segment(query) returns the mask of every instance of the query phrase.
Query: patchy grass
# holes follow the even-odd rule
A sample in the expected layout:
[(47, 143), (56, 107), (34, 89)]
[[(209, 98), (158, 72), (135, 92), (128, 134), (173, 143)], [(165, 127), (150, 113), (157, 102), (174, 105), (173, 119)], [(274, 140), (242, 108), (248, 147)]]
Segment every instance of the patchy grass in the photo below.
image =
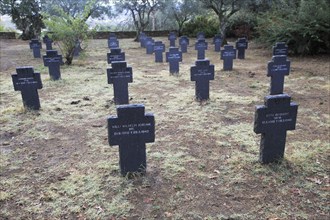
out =
[[(133, 83), (129, 84), (130, 103), (145, 103), (146, 111), (154, 113), (156, 121), (156, 141), (147, 145), (147, 175), (130, 178), (120, 176), (118, 161), (118, 146), (108, 147), (106, 117), (116, 114), (112, 85), (107, 84), (106, 69), (110, 67), (106, 64), (107, 40), (92, 40), (85, 54), (74, 61), (72, 66), (61, 66), (62, 81), (49, 80), (48, 68), (44, 67), (41, 60), (31, 58), (32, 54), (25, 42), (17, 40), (1, 40), (0, 143), (0, 193), (0, 219), (211, 219), (329, 219), (329, 213), (329, 134), (329, 94), (330, 90), (328, 56), (306, 57), (290, 57), (292, 70), (285, 80), (285, 90), (299, 106), (296, 131), (288, 131), (285, 158), (281, 163), (263, 165), (258, 162), (260, 136), (253, 133), (253, 125), (255, 105), (263, 103), (263, 97), (268, 94), (269, 79), (266, 75), (267, 62), (271, 59), (271, 52), (263, 49), (251, 42), (245, 60), (234, 60), (234, 71), (222, 71), (222, 62), (219, 54), (212, 51), (211, 47), (205, 54), (215, 66), (215, 80), (210, 83), (210, 101), (198, 102), (194, 98), (195, 83), (190, 81), (190, 68), (196, 61), (196, 52), (191, 44), (180, 66), (180, 74), (173, 76), (168, 73), (168, 63), (153, 63), (154, 57), (146, 54), (132, 39), (120, 40), (121, 49), (125, 52), (128, 65), (133, 67)], [(33, 65), (36, 71), (41, 71), (43, 87), (39, 92), (42, 107), (39, 112), (27, 111), (23, 108), (20, 93), (14, 91), (10, 75), (15, 72), (15, 66)], [(158, 38), (168, 44), (166, 38)]]

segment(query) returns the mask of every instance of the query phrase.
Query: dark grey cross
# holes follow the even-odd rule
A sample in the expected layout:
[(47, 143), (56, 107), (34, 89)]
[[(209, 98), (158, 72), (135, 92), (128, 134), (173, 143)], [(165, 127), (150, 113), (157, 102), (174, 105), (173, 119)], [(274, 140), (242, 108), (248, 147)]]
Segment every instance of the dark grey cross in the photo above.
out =
[(21, 91), (24, 107), (30, 109), (35, 110), (39, 110), (40, 108), (40, 102), (38, 93), (38, 89), (42, 89), (42, 83), (40, 75), (40, 73), (35, 73), (33, 67), (27, 66), (25, 67), (20, 67), (16, 68), (16, 70), (17, 74), (12, 74), (12, 79), (15, 91)]
[(114, 33), (110, 33), (108, 39), (117, 39), (116, 34)]
[(222, 38), (220, 34), (216, 34), (218, 35), (215, 35), (213, 39), (213, 43), (215, 46), (215, 50), (216, 52), (220, 52), (222, 43)]
[(45, 55), (43, 57), (44, 66), (48, 67), (49, 71), (50, 78), (53, 80), (59, 80), (61, 77), (60, 69), (60, 65), (63, 65), (64, 63), (62, 59), (62, 55), (58, 55), (58, 52), (55, 50), (47, 50)]
[(33, 54), (34, 58), (41, 58), (41, 54), (40, 51), (42, 47), (42, 46), (41, 42), (37, 39), (32, 39), (29, 44), (30, 45), (30, 49), (34, 50), (33, 51)]
[(175, 47), (175, 43), (176, 39), (177, 38), (175, 33), (174, 32), (170, 32), (169, 37), (168, 35), (168, 39), (170, 42), (170, 47)]
[(189, 44), (189, 38), (186, 36), (181, 36), (179, 40), (179, 42), (180, 48), (182, 53), (187, 53), (187, 48)]
[(223, 50), (221, 50), (221, 58), (223, 61), (223, 68), (225, 71), (234, 69), (233, 68), (233, 59), (236, 59), (236, 49), (231, 45), (225, 45)]
[(119, 48), (119, 41), (115, 38), (109, 38), (108, 41), (108, 48), (111, 49), (115, 48)]
[(149, 113), (145, 113), (145, 109), (144, 105), (140, 104), (132, 104), (130, 105), (125, 105), (117, 106), (117, 116), (111, 116), (107, 118), (108, 126), (108, 141), (110, 146), (119, 145), (119, 161), (121, 174), (124, 176), (131, 173), (136, 173), (134, 172), (145, 174), (147, 165), (146, 160), (146, 143), (154, 142), (155, 138), (155, 120), (153, 114)]
[(284, 83), (284, 79), (285, 75), (289, 75), (290, 71), (290, 61), (287, 60), (287, 56), (283, 55), (278, 55), (280, 56), (273, 56), (272, 61), (268, 62), (268, 69), (267, 76), (270, 76), (271, 78), (270, 91), (270, 95), (281, 94), (283, 93)]
[(128, 87), (128, 83), (129, 83), (133, 82), (132, 69), (131, 67), (127, 67), (127, 63), (123, 61), (119, 61), (117, 62), (113, 62), (112, 64), (112, 68), (107, 68), (107, 72), (108, 84), (113, 84), (114, 92), (114, 100), (116, 105), (127, 104), (129, 103)]
[(166, 52), (166, 62), (169, 62), (170, 69), (170, 73), (172, 74), (180, 72), (179, 71), (179, 62), (182, 62), (182, 53), (178, 48), (174, 47), (170, 47), (169, 50), (169, 52)]
[(287, 56), (288, 54), (288, 47), (285, 42), (277, 42), (275, 46), (273, 48), (273, 56), (279, 55), (283, 55)]
[(125, 61), (125, 53), (120, 51), (122, 50), (119, 48), (114, 48), (110, 50), (110, 53), (107, 53), (107, 60), (108, 64), (109, 64), (116, 61)]
[(202, 39), (206, 40), (205, 39), (205, 35), (204, 32), (198, 32), (197, 34), (197, 38), (196, 36), (197, 40)]
[(145, 40), (147, 37), (147, 35), (145, 33), (141, 32), (139, 36), (139, 39), (141, 47), (143, 47), (144, 49), (145, 45)]
[(237, 56), (238, 59), (245, 59), (245, 51), (248, 47), (248, 42), (246, 38), (239, 38), (236, 42), (236, 48), (238, 52), (236, 53), (238, 53)]
[(79, 55), (82, 50), (81, 45), (79, 39), (77, 39), (75, 45), (75, 47), (73, 53), (74, 58), (75, 57), (79, 56)]
[(208, 43), (204, 40), (206, 39), (200, 38), (199, 38), (197, 42), (195, 44), (195, 50), (197, 50), (197, 59), (205, 59), (205, 50), (209, 49), (208, 48)]
[(147, 37), (145, 40), (146, 54), (152, 54), (154, 50), (154, 41), (151, 37)]
[(297, 115), (298, 105), (291, 101), (291, 97), (286, 94), (281, 94), (277, 95), (270, 95), (265, 97), (265, 105), (256, 106), (254, 126), (254, 132), (258, 134), (261, 133), (260, 151), (260, 155), (259, 160), (263, 163), (269, 163), (278, 161), (282, 159), (284, 155), (286, 139), (286, 134), (287, 130), (294, 130), (295, 128)]
[(163, 62), (163, 52), (165, 52), (165, 44), (162, 43), (162, 41), (156, 41), (154, 44), (154, 45), (153, 49), (154, 47), (155, 58), (155, 62)]
[(195, 81), (196, 86), (195, 87), (195, 96), (198, 101), (201, 101), (209, 99), (209, 82), (210, 80), (214, 80), (214, 65), (210, 65), (210, 61), (208, 60), (198, 60), (195, 62), (195, 66), (191, 67), (190, 71), (191, 73), (191, 81)]
[(43, 37), (43, 43), (47, 44), (46, 45), (46, 50), (52, 50), (52, 46), (53, 40), (48, 37), (50, 36), (46, 35)]

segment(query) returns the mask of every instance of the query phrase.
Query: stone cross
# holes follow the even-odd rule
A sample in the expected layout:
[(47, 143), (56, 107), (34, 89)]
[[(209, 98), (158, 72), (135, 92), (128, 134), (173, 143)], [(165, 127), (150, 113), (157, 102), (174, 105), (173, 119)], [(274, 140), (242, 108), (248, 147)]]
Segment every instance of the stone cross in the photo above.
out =
[(111, 49), (115, 48), (119, 48), (119, 42), (116, 38), (110, 37), (108, 40), (108, 48)]
[(275, 46), (273, 48), (273, 56), (279, 55), (283, 55), (287, 56), (288, 54), (288, 47), (285, 42), (277, 42)]
[(204, 32), (198, 32), (197, 34), (197, 38), (196, 36), (197, 40), (202, 39), (206, 40), (205, 39), (205, 35)]
[(239, 38), (236, 42), (236, 48), (238, 52), (236, 53), (238, 53), (237, 56), (238, 59), (245, 59), (245, 51), (248, 47), (248, 42), (246, 38)]
[(128, 83), (131, 83), (133, 80), (132, 72), (132, 68), (131, 67), (127, 67), (127, 63), (123, 61), (120, 61), (116, 62), (112, 62), (112, 68), (107, 68), (107, 72), (108, 84), (113, 84), (114, 92), (114, 100), (116, 105), (127, 104), (129, 103), (128, 87)]
[(222, 38), (220, 34), (218, 34), (214, 36), (213, 41), (213, 42), (215, 46), (215, 50), (216, 52), (220, 52), (222, 43)]
[(221, 58), (224, 62), (223, 63), (223, 68), (225, 71), (234, 69), (233, 68), (233, 59), (236, 59), (236, 49), (231, 45), (225, 45), (223, 50), (221, 50)]
[(40, 73), (35, 73), (33, 67), (27, 66), (25, 67), (20, 67), (16, 68), (16, 70), (17, 74), (12, 74), (12, 79), (15, 91), (21, 91), (23, 102), (25, 108), (35, 110), (39, 110), (40, 108), (40, 103), (39, 99), (38, 90), (42, 88), (42, 83), (40, 75)]
[(206, 60), (198, 60), (195, 62), (195, 66), (191, 67), (191, 81), (195, 81), (196, 82), (195, 91), (195, 96), (198, 101), (208, 100), (209, 98), (209, 82), (210, 80), (214, 80), (214, 65), (210, 65), (210, 61), (205, 59)]
[(170, 73), (172, 74), (180, 72), (179, 71), (179, 62), (182, 62), (182, 53), (178, 48), (174, 47), (170, 47), (169, 50), (169, 52), (166, 52), (166, 62), (169, 62), (170, 69)]
[(138, 173), (145, 174), (147, 166), (146, 159), (146, 143), (150, 143), (155, 141), (155, 120), (153, 114), (149, 113), (145, 113), (145, 109), (144, 105), (140, 104), (132, 104), (130, 105), (123, 105), (117, 106), (117, 116), (112, 116), (108, 117), (107, 121), (108, 125), (108, 141), (110, 146), (119, 145), (119, 160), (121, 175), (125, 176), (132, 173)]
[(82, 50), (81, 45), (79, 39), (77, 39), (75, 45), (75, 47), (73, 53), (74, 58), (75, 57), (79, 56), (79, 55)]
[(265, 97), (265, 105), (256, 106), (254, 126), (254, 132), (258, 134), (261, 133), (260, 151), (260, 155), (259, 160), (263, 163), (269, 163), (278, 161), (282, 159), (284, 155), (286, 139), (286, 131), (295, 129), (297, 115), (298, 105), (291, 101), (291, 97), (286, 94), (281, 94), (277, 95), (270, 95)]
[(180, 48), (182, 53), (187, 53), (187, 48), (189, 44), (189, 38), (186, 36), (181, 36), (179, 40), (179, 42)]
[(141, 32), (139, 36), (140, 46), (144, 48), (145, 46), (145, 40), (147, 37), (147, 35), (143, 32)]
[(162, 43), (162, 41), (156, 41), (154, 44), (154, 45), (153, 49), (154, 47), (155, 58), (155, 62), (163, 62), (163, 52), (165, 52), (165, 44)]
[(41, 58), (41, 54), (40, 51), (42, 47), (42, 46), (41, 42), (37, 39), (32, 39), (29, 44), (30, 45), (30, 49), (34, 50), (33, 51), (33, 54), (34, 58)]
[(47, 50), (45, 55), (43, 57), (44, 66), (47, 66), (49, 70), (49, 74), (51, 79), (54, 80), (59, 80), (61, 77), (60, 69), (60, 65), (63, 65), (64, 63), (62, 59), (62, 55), (58, 55), (58, 52), (55, 50)]
[(154, 50), (154, 42), (155, 42), (151, 37), (147, 37), (145, 40), (146, 54), (152, 54)]
[(119, 48), (114, 48), (110, 50), (110, 53), (107, 53), (107, 60), (108, 64), (109, 64), (116, 61), (125, 61), (125, 53), (120, 51), (122, 50)]
[(280, 56), (273, 56), (272, 60), (268, 64), (268, 69), (267, 76), (271, 76), (270, 95), (282, 94), (283, 93), (284, 83), (284, 79), (285, 75), (289, 75), (290, 69), (290, 61), (287, 60), (287, 56), (283, 55), (278, 55)]
[(197, 54), (197, 59), (205, 59), (205, 50), (209, 49), (208, 48), (208, 43), (204, 40), (206, 39), (200, 38), (199, 38), (197, 42), (195, 44), (195, 51), (196, 49), (198, 53)]
[(170, 42), (170, 47), (175, 47), (175, 43), (176, 39), (177, 38), (175, 33), (173, 32), (171, 32), (168, 37), (168, 39)]
[(52, 40), (47, 36), (49, 35), (45, 35), (43, 38), (43, 43), (47, 44), (46, 45), (46, 50), (52, 50), (52, 46), (53, 40)]

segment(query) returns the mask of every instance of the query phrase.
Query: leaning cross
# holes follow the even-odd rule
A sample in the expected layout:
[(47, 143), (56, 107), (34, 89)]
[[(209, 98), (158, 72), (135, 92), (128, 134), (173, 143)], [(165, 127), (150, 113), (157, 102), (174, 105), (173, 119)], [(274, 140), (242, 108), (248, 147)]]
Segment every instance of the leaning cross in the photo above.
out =
[(273, 56), (272, 60), (268, 64), (268, 71), (267, 76), (271, 76), (270, 95), (283, 94), (284, 80), (285, 75), (289, 75), (290, 69), (290, 61), (288, 61), (286, 56), (284, 55), (281, 55), (277, 56)]
[(155, 120), (153, 114), (149, 113), (145, 113), (145, 109), (144, 105), (140, 104), (134, 104), (129, 105), (125, 105), (117, 106), (117, 116), (111, 116), (107, 118), (108, 124), (108, 141), (110, 146), (119, 145), (119, 160), (121, 173), (124, 177), (129, 173), (136, 172), (145, 173), (147, 164), (146, 163), (146, 143), (154, 142), (155, 138)]
[(290, 95), (284, 94), (277, 95), (270, 95), (265, 97), (265, 105), (256, 106), (254, 126), (254, 132), (258, 134), (261, 133), (260, 154), (260, 161), (263, 163), (268, 163), (275, 162), (283, 158), (284, 153), (285, 149), (286, 135), (286, 131), (295, 129), (297, 114), (298, 106), (295, 102), (290, 103), (291, 99)]
[(115, 104), (119, 105), (124, 104), (128, 104), (129, 102), (128, 87), (128, 83), (132, 82), (133, 80), (132, 71), (132, 67), (127, 67), (127, 66), (126, 62), (122, 61), (118, 61), (120, 62), (113, 62), (112, 64), (112, 68), (108, 68), (107, 70), (108, 84), (113, 84), (114, 92), (114, 98)]
[(15, 92), (16, 91), (21, 91), (24, 107), (35, 110), (39, 110), (40, 108), (40, 103), (39, 99), (38, 90), (42, 88), (42, 84), (41, 80), (40, 73), (35, 73), (33, 69), (33, 67), (27, 66), (25, 67), (20, 67), (16, 68), (16, 70), (17, 74), (13, 74), (12, 77)]

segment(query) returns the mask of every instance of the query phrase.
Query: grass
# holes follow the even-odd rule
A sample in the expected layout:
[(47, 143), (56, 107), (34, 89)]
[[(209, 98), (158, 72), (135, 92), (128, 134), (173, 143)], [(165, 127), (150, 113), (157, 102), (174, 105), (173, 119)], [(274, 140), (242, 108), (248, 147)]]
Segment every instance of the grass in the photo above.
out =
[[(307, 60), (292, 59), (292, 65), (295, 71), (286, 78), (285, 88), (299, 104), (297, 130), (288, 132), (285, 157), (282, 163), (266, 165), (258, 164), (260, 136), (253, 132), (254, 108), (256, 104), (262, 104), (264, 96), (268, 93), (269, 79), (265, 75), (266, 63), (271, 58), (265, 56), (265, 51), (252, 44), (246, 55), (249, 59), (235, 61), (234, 71), (224, 72), (218, 55), (209, 50), (207, 56), (215, 66), (215, 80), (210, 83), (210, 101), (196, 102), (194, 95), (194, 82), (190, 82), (189, 67), (195, 63), (195, 52), (192, 45), (185, 56), (178, 76), (171, 76), (168, 72), (168, 63), (156, 64), (130, 39), (121, 41), (122, 49), (126, 54), (128, 65), (133, 67), (133, 82), (129, 86), (131, 103), (145, 103), (146, 111), (154, 113), (156, 121), (156, 142), (147, 144), (147, 172), (145, 176), (138, 175), (131, 178), (121, 177), (119, 168), (118, 146), (109, 147), (107, 137), (107, 116), (117, 114), (112, 100), (113, 94), (112, 85), (107, 85), (106, 40), (92, 40), (89, 49), (84, 56), (74, 60), (73, 66), (62, 66), (62, 81), (52, 81), (40, 60), (29, 58), (30, 52), (24, 42), (16, 41), (1, 48), (3, 56), (10, 57), (16, 65), (32, 65), (42, 73), (43, 89), (39, 90), (42, 109), (38, 112), (24, 110), (19, 92), (13, 91), (10, 74), (15, 71), (15, 66), (1, 72), (0, 133), (0, 169), (1, 173), (0, 190), (0, 218), (9, 219), (225, 219), (326, 219), (330, 216), (328, 204), (329, 192), (328, 160), (329, 156), (329, 110), (328, 106), (329, 80), (325, 66), (327, 60), (320, 57), (317, 66)], [(22, 44), (18, 51), (16, 43)]]

